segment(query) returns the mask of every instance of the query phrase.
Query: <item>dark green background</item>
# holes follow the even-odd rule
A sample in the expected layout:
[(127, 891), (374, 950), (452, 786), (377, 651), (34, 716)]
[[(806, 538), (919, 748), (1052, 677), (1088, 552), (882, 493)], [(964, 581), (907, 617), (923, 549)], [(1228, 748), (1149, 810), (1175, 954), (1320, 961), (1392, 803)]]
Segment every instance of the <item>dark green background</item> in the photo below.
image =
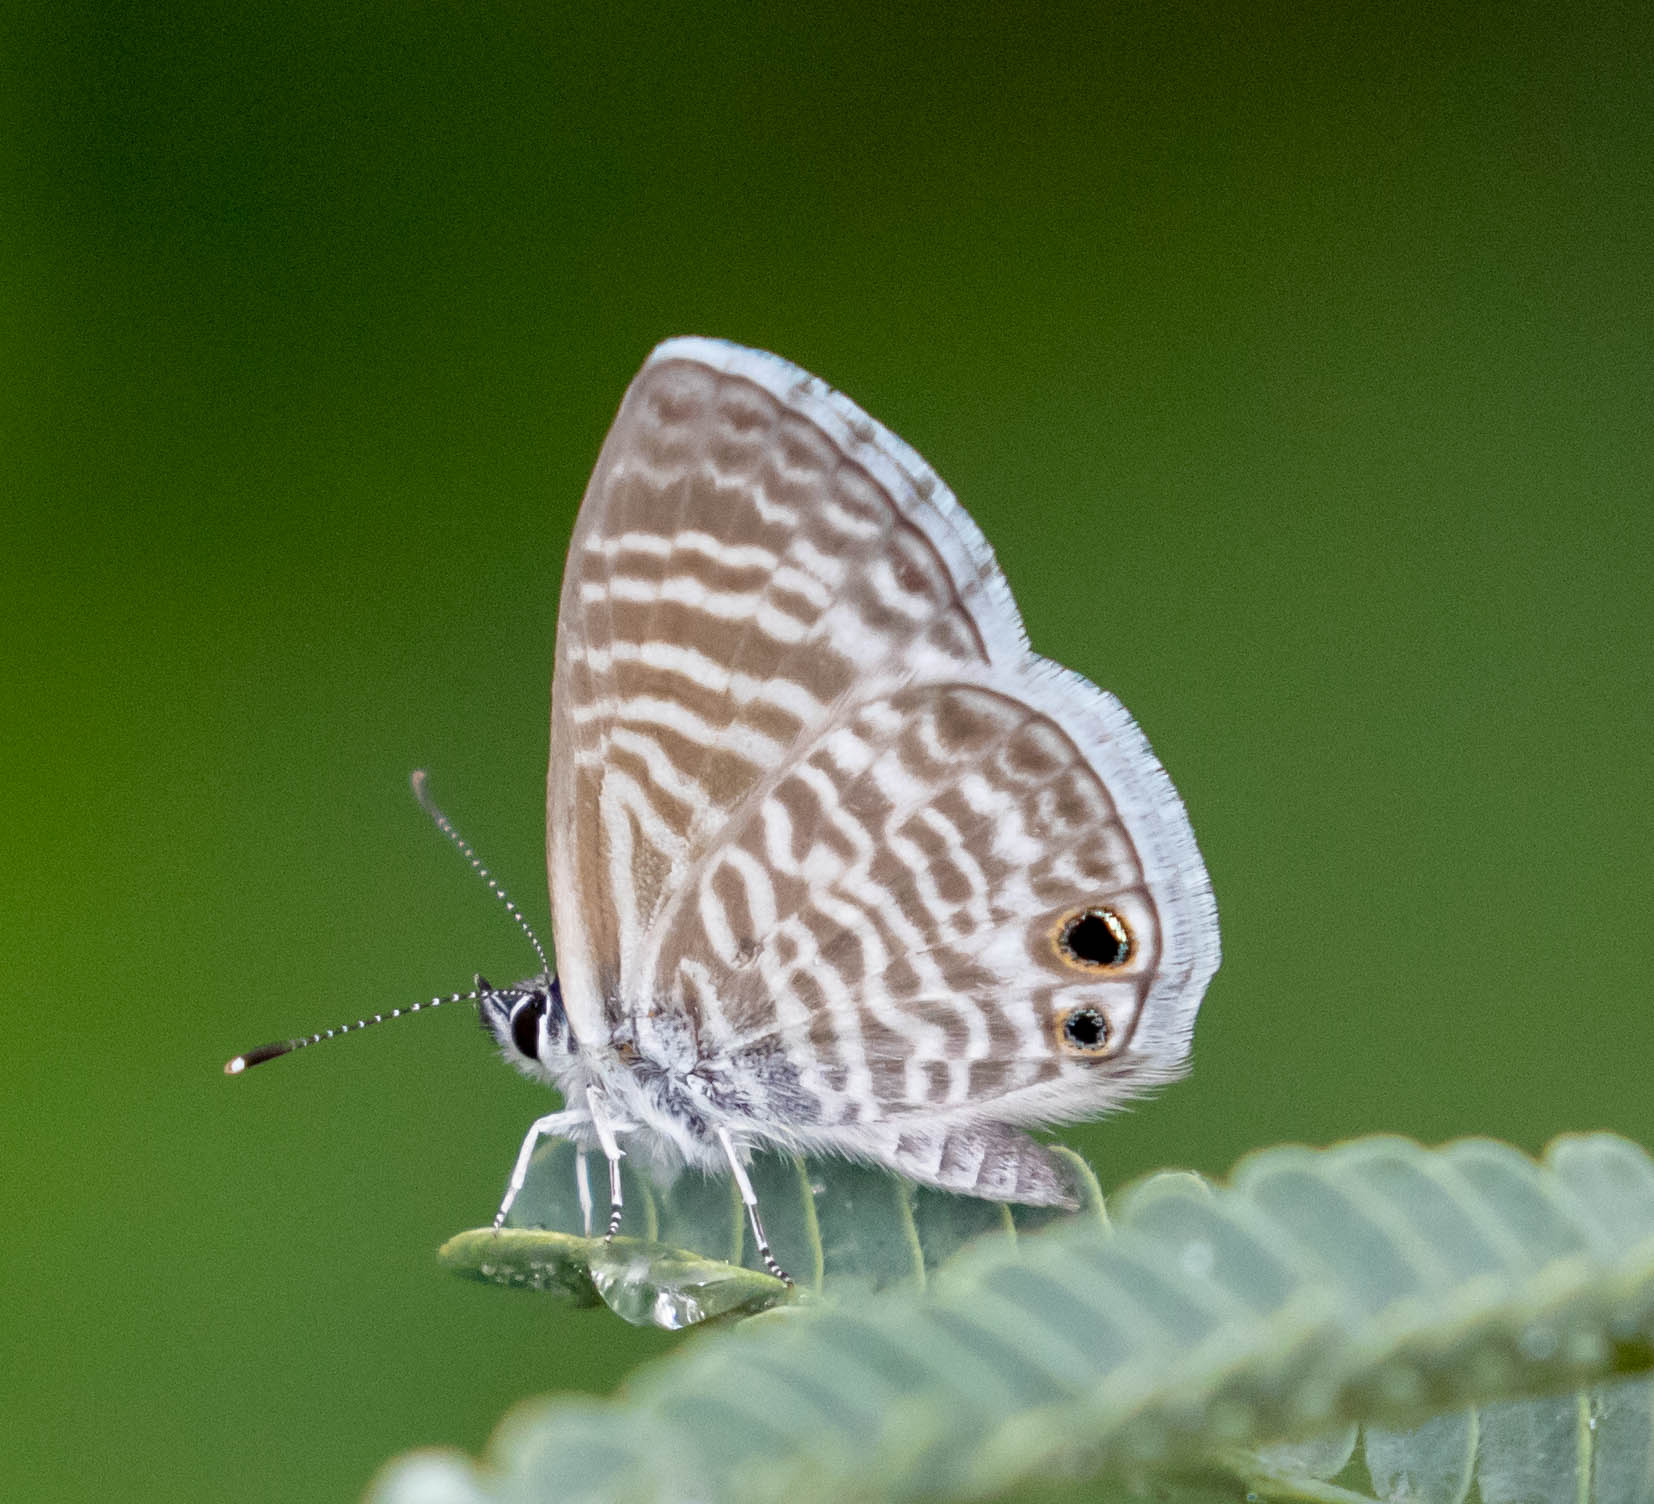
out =
[(771, 347), (841, 386), (934, 462), (994, 541), (1038, 646), (1122, 694), (1188, 799), (1221, 902), (1227, 958), (1199, 1024), (1194, 1078), (1121, 1120), (1072, 1133), (1110, 1184), (1168, 1162), (1219, 1173), (1250, 1147), (1392, 1129), (1429, 1139), (1485, 1131), (1535, 1149), (1559, 1129), (1608, 1126), (1654, 1143), (1648, 970), (1654, 562), (1654, 101), (1645, 6), (1005, 8), (994, 21), (957, 6), (730, 9), (332, 4), (9, 9), (1, 23), (0, 546), (6, 1249), (0, 1335), (0, 1496), (46, 1500), (349, 1499), (388, 1455), (423, 1442), (478, 1448), (513, 1401), (548, 1389), (604, 1389), (671, 1340), (442, 1275), (435, 1245), (491, 1213), (522, 1129), (548, 1099), (500, 1065), (464, 1014), (412, 1022), (229, 1082), (218, 1067), (234, 1049), (530, 967), (520, 937), (412, 805), (405, 778), (418, 765), (493, 866), (543, 916), (542, 785), (557, 579), (575, 505), (623, 385), (654, 341), (694, 331)]

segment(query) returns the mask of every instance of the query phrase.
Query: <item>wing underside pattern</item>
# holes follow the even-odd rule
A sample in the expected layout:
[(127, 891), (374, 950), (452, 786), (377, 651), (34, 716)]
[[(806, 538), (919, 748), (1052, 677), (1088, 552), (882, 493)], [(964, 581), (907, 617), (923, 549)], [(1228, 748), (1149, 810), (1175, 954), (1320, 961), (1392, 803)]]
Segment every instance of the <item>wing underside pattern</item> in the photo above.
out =
[[(693, 339), (662, 346), (633, 384), (598, 462), (571, 545), (560, 614), (548, 804), (548, 853), (563, 992), (577, 1036), (600, 1040), (626, 1016), (681, 1012), (706, 1057), (788, 1059), (823, 1125), (865, 1125), (905, 1114), (1026, 1121), (1088, 1115), (1142, 1084), (1177, 1074), (1217, 944), (1209, 893), (1180, 804), (1129, 717), (1096, 687), (1031, 655), (1005, 582), (979, 532), (922, 459), (837, 394), (774, 357)], [(1102, 904), (1131, 929), (1130, 957), (1104, 971), (1079, 965), (1056, 942), (1066, 916)], [(1088, 1057), (1064, 1049), (1061, 1020), (1087, 1008), (1105, 1018), (1110, 1048)]]

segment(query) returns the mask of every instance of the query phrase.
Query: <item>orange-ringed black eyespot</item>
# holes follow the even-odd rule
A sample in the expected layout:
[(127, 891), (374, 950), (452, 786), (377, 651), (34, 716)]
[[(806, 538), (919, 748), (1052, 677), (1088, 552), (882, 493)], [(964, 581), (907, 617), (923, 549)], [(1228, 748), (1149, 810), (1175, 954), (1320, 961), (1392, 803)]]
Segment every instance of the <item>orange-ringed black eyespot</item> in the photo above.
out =
[(1069, 1014), (1063, 1021), (1062, 1030), (1064, 1041), (1077, 1053), (1090, 1054), (1102, 1051), (1109, 1043), (1109, 1028), (1107, 1019), (1101, 1011), (1093, 1008), (1080, 1008)]
[(1110, 968), (1122, 966), (1132, 955), (1132, 937), (1129, 928), (1117, 913), (1108, 908), (1092, 907), (1078, 912), (1065, 919), (1058, 936), (1058, 946), (1064, 957), (1073, 963), (1088, 968)]

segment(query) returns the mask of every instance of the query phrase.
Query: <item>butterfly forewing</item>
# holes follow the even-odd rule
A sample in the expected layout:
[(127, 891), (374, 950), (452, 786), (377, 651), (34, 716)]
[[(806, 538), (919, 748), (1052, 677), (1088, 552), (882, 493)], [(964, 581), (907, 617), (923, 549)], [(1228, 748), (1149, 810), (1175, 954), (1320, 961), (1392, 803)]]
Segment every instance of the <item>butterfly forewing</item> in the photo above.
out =
[[(701, 341), (677, 341), (656, 353), (629, 390), (594, 472), (571, 545), (562, 598), (553, 704), (549, 856), (566, 988), (572, 960), (606, 996), (627, 989), (653, 912), (758, 781), (831, 718), (845, 697), (872, 672), (909, 675), (920, 660), (986, 660), (989, 632), (1020, 653), (1019, 627), (984, 542), (955, 504), (950, 519), (919, 490), (946, 491), (918, 458), (816, 382), (778, 360)], [(736, 372), (708, 363), (741, 356)], [(891, 500), (899, 492), (913, 520)]]
[[(1177, 797), (1123, 709), (1091, 684), (1030, 655), (1008, 590), (981, 535), (924, 461), (839, 395), (776, 358), (709, 341), (676, 340), (658, 350), (631, 387), (597, 464), (571, 545), (559, 625), (548, 802), (548, 854), (563, 996), (582, 1045), (600, 1044), (623, 1020), (650, 1021), (686, 1055), (739, 1075), (752, 1130), (886, 1157), (868, 1126), (906, 1115), (1006, 1123), (1089, 1115), (1139, 1084), (1177, 1074), (1218, 944), (1206, 877)], [(1118, 954), (1070, 941), (1119, 933)]]

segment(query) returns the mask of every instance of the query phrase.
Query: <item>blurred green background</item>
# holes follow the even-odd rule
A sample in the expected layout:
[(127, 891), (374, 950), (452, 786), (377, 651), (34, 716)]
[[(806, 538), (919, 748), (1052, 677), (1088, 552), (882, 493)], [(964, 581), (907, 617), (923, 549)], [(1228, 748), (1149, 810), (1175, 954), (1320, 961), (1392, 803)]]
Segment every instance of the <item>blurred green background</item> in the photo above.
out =
[(513, 1401), (545, 1390), (606, 1390), (673, 1339), (442, 1275), (436, 1244), (493, 1211), (521, 1131), (549, 1099), (509, 1072), (457, 1009), (227, 1081), (222, 1058), (254, 1043), (531, 968), (519, 935), (414, 807), (405, 780), (415, 765), (533, 916), (543, 917), (542, 786), (557, 582), (575, 505), (625, 382), (657, 339), (697, 331), (773, 348), (844, 389), (935, 463), (995, 543), (1037, 645), (1121, 694), (1183, 789), (1219, 892), (1227, 956), (1199, 1024), (1194, 1077), (1126, 1117), (1070, 1133), (1110, 1185), (1165, 1163), (1221, 1172), (1250, 1147), (1379, 1131), (1498, 1134), (1532, 1150), (1561, 1129), (1607, 1126), (1654, 1143), (1648, 965), (1654, 566), (1654, 86), (1645, 6), (1486, 6), (681, 7), (344, 4), (9, 7), (0, 21), (0, 770), (4, 776), (4, 1287), (0, 1340), (0, 1496), (52, 1501), (353, 1498), (386, 1457), (424, 1442), (478, 1449)]

